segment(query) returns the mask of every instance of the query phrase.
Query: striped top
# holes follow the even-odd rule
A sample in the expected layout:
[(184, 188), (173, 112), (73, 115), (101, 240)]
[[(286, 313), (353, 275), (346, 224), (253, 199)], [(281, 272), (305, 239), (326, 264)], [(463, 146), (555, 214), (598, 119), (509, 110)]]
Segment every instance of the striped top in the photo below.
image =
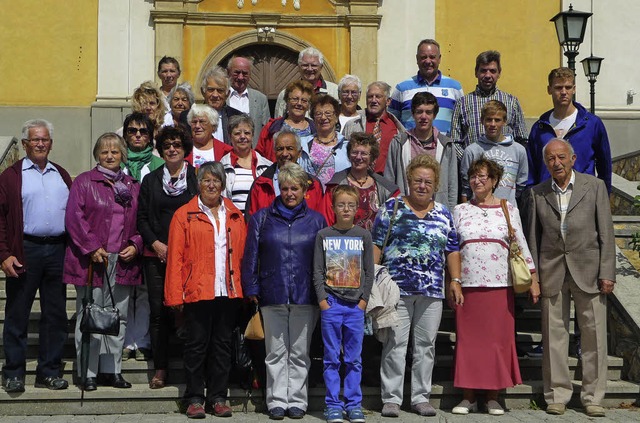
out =
[(461, 84), (457, 81), (444, 75), (438, 70), (438, 76), (430, 86), (427, 82), (419, 73), (411, 78), (396, 85), (391, 97), (391, 104), (388, 110), (400, 120), (407, 130), (414, 128), (415, 124), (411, 111), (411, 101), (416, 93), (428, 91), (438, 99), (439, 111), (433, 125), (441, 132), (448, 135), (451, 130), (451, 122), (454, 108), (457, 100), (463, 97), (464, 93)]
[(250, 189), (254, 181), (252, 169), (246, 169), (237, 165), (235, 167), (235, 178), (231, 192), (231, 198), (235, 206), (243, 213), (245, 212), (246, 204)]

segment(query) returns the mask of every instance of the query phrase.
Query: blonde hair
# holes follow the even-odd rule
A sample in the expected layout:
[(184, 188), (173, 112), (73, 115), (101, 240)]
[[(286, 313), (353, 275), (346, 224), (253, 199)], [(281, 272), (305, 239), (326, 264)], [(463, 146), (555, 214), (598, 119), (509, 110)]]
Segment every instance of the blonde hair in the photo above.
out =
[(151, 99), (155, 100), (158, 105), (154, 114), (149, 116), (157, 130), (164, 122), (164, 117), (167, 112), (163, 101), (162, 100), (162, 95), (160, 91), (154, 83), (150, 81), (145, 81), (134, 91), (132, 99), (132, 108), (134, 112), (145, 113), (144, 108), (147, 102)]
[(413, 179), (413, 172), (420, 168), (427, 169), (431, 169), (434, 173), (434, 192), (436, 192), (439, 186), (440, 165), (435, 158), (428, 154), (420, 154), (412, 159), (407, 167), (406, 172), (407, 180), (410, 181)]

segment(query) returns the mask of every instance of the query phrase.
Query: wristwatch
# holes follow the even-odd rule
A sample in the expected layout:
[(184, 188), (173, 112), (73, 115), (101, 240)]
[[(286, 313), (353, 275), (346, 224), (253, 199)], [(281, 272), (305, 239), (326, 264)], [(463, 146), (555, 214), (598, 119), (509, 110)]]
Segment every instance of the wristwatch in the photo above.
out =
[(461, 279), (459, 278), (451, 278), (452, 283), (453, 282), (456, 282), (461, 284)]

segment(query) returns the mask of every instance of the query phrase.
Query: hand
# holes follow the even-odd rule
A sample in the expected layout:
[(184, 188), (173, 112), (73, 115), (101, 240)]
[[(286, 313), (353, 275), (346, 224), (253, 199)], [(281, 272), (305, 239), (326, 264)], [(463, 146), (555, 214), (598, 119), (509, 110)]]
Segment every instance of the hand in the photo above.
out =
[(258, 298), (257, 296), (253, 295), (247, 297), (249, 300), (250, 301), (254, 303), (254, 304), (258, 304), (259, 303)]
[(599, 279), (598, 284), (600, 292), (605, 295), (612, 293), (614, 289), (615, 283), (614, 281), (603, 279)]
[(455, 306), (458, 305), (462, 306), (464, 302), (464, 298), (461, 287), (460, 283), (455, 281), (450, 281), (448, 289), (448, 294), (447, 298), (449, 305), (452, 309), (455, 309)]
[(535, 304), (539, 301), (540, 295), (540, 287), (536, 274), (532, 274), (532, 282), (531, 286), (529, 290), (529, 296), (533, 304)]
[(91, 254), (91, 259), (94, 263), (98, 263), (100, 264), (105, 263), (108, 259), (109, 254), (101, 247), (92, 253)]
[(126, 247), (119, 253), (119, 258), (125, 262), (129, 262), (133, 260), (136, 256), (137, 254), (137, 250), (135, 246), (131, 245), (130, 245)]
[(323, 299), (323, 300), (319, 302), (319, 306), (321, 311), (325, 311), (329, 309), (330, 307), (327, 300), (325, 299)]
[(156, 254), (160, 261), (164, 263), (167, 259), (167, 249), (168, 251), (167, 245), (157, 240), (156, 239), (151, 246), (153, 250)]
[(18, 278), (18, 272), (16, 271), (22, 269), (23, 265), (17, 260), (15, 256), (10, 256), (2, 262), (1, 267), (2, 271), (9, 277)]
[(357, 306), (362, 310), (365, 311), (366, 309), (367, 303), (364, 299), (360, 299)]

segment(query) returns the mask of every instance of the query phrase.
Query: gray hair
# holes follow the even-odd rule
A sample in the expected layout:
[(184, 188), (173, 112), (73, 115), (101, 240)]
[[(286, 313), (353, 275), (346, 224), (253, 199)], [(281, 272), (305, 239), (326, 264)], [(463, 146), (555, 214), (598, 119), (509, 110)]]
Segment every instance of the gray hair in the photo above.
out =
[(192, 88), (189, 82), (183, 82), (185, 83), (178, 84), (171, 90), (167, 98), (169, 105), (171, 105), (171, 102), (174, 96), (177, 91), (181, 91), (187, 96), (190, 106), (195, 103), (195, 96), (192, 90)]
[(37, 128), (44, 127), (47, 129), (50, 138), (53, 139), (53, 133), (54, 129), (52, 123), (46, 120), (42, 119), (33, 119), (25, 122), (22, 127), (22, 139), (28, 139), (29, 135), (29, 130), (33, 128)]
[(355, 84), (357, 87), (359, 92), (363, 91), (362, 90), (362, 84), (360, 79), (357, 75), (345, 74), (339, 82), (338, 87), (338, 92), (341, 93), (343, 87), (347, 85)]
[(230, 116), (228, 124), (228, 131), (230, 132), (234, 130), (238, 126), (242, 124), (246, 124), (250, 126), (252, 133), (253, 133), (255, 129), (255, 125), (253, 121), (249, 115), (245, 113), (238, 115)]
[(367, 88), (367, 92), (372, 87), (377, 87), (382, 90), (388, 99), (391, 95), (391, 86), (387, 83), (383, 81), (377, 81), (370, 83)]
[(217, 111), (211, 107), (207, 105), (199, 104), (192, 104), (187, 116), (188, 123), (195, 117), (203, 116), (207, 118), (212, 125), (217, 128), (219, 121), (219, 115)]
[(293, 135), (295, 139), (296, 143), (296, 148), (299, 153), (302, 148), (301, 139), (298, 133), (290, 129), (286, 128), (284, 128), (274, 134), (273, 138), (274, 150), (275, 151), (279, 137), (285, 135)]
[(127, 146), (124, 138), (117, 134), (113, 132), (108, 132), (101, 135), (97, 140), (94, 146), (93, 151), (94, 160), (99, 161), (99, 157), (100, 151), (107, 142), (108, 141), (114, 141), (116, 145), (120, 151), (122, 157), (121, 161), (126, 164), (127, 160)]
[(566, 140), (559, 138), (551, 138), (543, 147), (542, 152), (543, 162), (546, 155), (546, 150), (548, 145), (553, 141), (558, 141), (562, 143), (568, 148), (571, 155), (575, 155), (575, 151), (571, 143)]
[(222, 191), (226, 185), (226, 174), (224, 166), (220, 162), (214, 161), (210, 161), (202, 164), (199, 168), (197, 174), (197, 181), (199, 185), (204, 178), (208, 174), (217, 178), (222, 182)]
[(288, 182), (296, 184), (301, 186), (304, 191), (307, 191), (308, 187), (309, 176), (305, 170), (299, 165), (295, 163), (287, 163), (279, 169), (278, 178), (278, 183), (280, 188), (282, 188), (283, 184)]
[(228, 92), (230, 85), (228, 74), (226, 70), (219, 66), (214, 66), (216, 67), (209, 68), (204, 74), (201, 81), (201, 87), (200, 85), (201, 93), (204, 95), (206, 91), (208, 79), (213, 79), (216, 83), (225, 87)]
[(324, 58), (322, 53), (317, 49), (312, 47), (307, 47), (299, 53), (298, 60), (298, 65), (302, 64), (303, 56), (306, 56), (317, 57), (321, 67), (324, 63)]
[(239, 58), (244, 59), (250, 62), (250, 65), (253, 66), (256, 60), (252, 57), (248, 56), (237, 55), (239, 56), (234, 55), (228, 60), (226, 69), (228, 72), (231, 68), (234, 60)]

